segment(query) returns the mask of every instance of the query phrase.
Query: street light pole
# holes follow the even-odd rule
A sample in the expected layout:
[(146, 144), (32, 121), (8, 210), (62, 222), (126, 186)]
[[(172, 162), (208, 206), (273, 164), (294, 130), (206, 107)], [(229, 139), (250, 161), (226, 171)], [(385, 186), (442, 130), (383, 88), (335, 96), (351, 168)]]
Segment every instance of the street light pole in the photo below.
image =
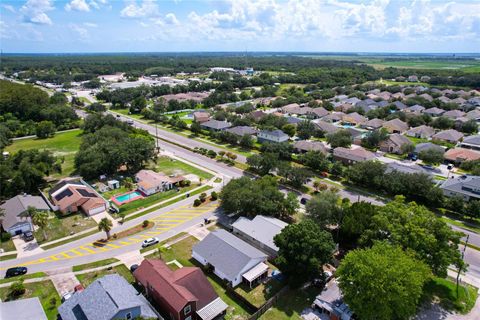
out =
[[(458, 298), (459, 290), (459, 283), (460, 273), (462, 269), (463, 263), (462, 264), (462, 265), (458, 267), (458, 271), (456, 281), (456, 290), (457, 296)], [(461, 255), (462, 263), (464, 260), (465, 253), (469, 239), (469, 235), (467, 233), (465, 244)]]

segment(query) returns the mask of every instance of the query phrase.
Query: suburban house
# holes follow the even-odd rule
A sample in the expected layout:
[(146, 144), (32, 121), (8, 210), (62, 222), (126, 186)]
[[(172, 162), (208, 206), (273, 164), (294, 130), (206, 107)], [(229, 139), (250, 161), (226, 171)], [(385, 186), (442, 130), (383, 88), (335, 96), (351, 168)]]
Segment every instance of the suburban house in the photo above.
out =
[(384, 152), (400, 154), (404, 153), (403, 152), (402, 148), (406, 145), (411, 145), (412, 143), (408, 138), (404, 136), (397, 133), (393, 134), (391, 134), (387, 139), (380, 142), (379, 145), (379, 149)]
[(295, 152), (300, 153), (304, 153), (310, 151), (318, 151), (324, 154), (325, 156), (328, 152), (328, 151), (326, 147), (322, 142), (318, 141), (299, 140), (301, 141), (297, 141), (293, 144), (293, 148)]
[(321, 118), (329, 114), (330, 114), (329, 111), (322, 107), (317, 107), (319, 108), (314, 108), (310, 110), (307, 114), (309, 116), (316, 119)]
[(466, 113), (462, 111), (458, 110), (449, 110), (442, 115), (451, 119), (455, 119), (463, 117), (467, 114)]
[(480, 122), (480, 110), (478, 109), (474, 109), (476, 110), (472, 110), (467, 113), (466, 116), (469, 119), (474, 120), (478, 122)]
[(342, 121), (342, 120), (345, 115), (345, 113), (341, 112), (334, 112), (336, 113), (331, 113), (328, 115), (324, 117), (322, 117), (322, 121), (333, 123), (337, 122)]
[(408, 137), (409, 136), (417, 138), (428, 139), (432, 137), (435, 133), (435, 129), (431, 127), (424, 125), (423, 125), (416, 127), (412, 128), (405, 133)]
[(431, 172), (428, 171), (419, 165), (416, 164), (412, 165), (407, 165), (397, 162), (391, 162), (386, 164), (386, 168), (385, 173), (389, 173), (394, 171), (402, 173), (413, 174), (424, 174), (431, 175)]
[(409, 107), (402, 102), (400, 101), (394, 101), (392, 104), (395, 106), (397, 110), (403, 110)]
[(440, 186), (445, 196), (449, 197), (458, 196), (462, 197), (465, 201), (476, 200), (480, 200), (480, 176), (465, 175), (457, 177), (453, 177), (444, 181)]
[(163, 319), (153, 309), (147, 300), (140, 294), (121, 276), (117, 274), (110, 274), (96, 280), (83, 291), (75, 293), (58, 308), (59, 316), (61, 320), (98, 319), (110, 320), (111, 319), (135, 319), (140, 317), (148, 319)]
[(217, 294), (201, 269), (197, 267), (184, 267), (174, 271), (160, 259), (145, 259), (134, 272), (134, 276), (137, 282), (143, 286), (146, 297), (153, 300), (160, 312), (166, 319), (183, 320), (211, 320), (223, 315), (228, 307), (228, 306)]
[(267, 115), (268, 114), (260, 110), (256, 110), (258, 111), (252, 111), (249, 115), (253, 120), (257, 122)]
[(416, 104), (416, 105), (411, 106), (403, 110), (406, 112), (411, 113), (418, 114), (422, 113), (425, 109), (426, 108), (420, 105)]
[(459, 148), (452, 148), (454, 149), (449, 149), (444, 155), (444, 159), (449, 162), (456, 163), (454, 164), (459, 164), (465, 161), (471, 161), (480, 159), (480, 152), (469, 149)]
[[(336, 279), (332, 279), (327, 283), (325, 287), (319, 295), (315, 299), (313, 303), (313, 308), (319, 311), (322, 315), (321, 319), (338, 320), (349, 320), (353, 319), (353, 314), (349, 307), (344, 302), (342, 293), (339, 287)], [(326, 315), (327, 317), (322, 316)]]
[(429, 142), (425, 143), (420, 143), (415, 146), (414, 153), (418, 154), (423, 151), (428, 150), (432, 150), (441, 151), (443, 154), (445, 151), (445, 147)]
[(342, 123), (345, 124), (352, 125), (354, 126), (359, 125), (367, 121), (367, 120), (368, 119), (361, 115), (356, 112), (352, 112), (354, 113), (345, 114), (342, 118)]
[(193, 117), (194, 121), (201, 124), (202, 123), (206, 122), (210, 120), (210, 115), (208, 112), (200, 111), (196, 111), (198, 112), (193, 112)]
[(432, 136), (432, 140), (436, 141), (440, 141), (452, 143), (456, 143), (463, 138), (464, 134), (453, 129), (449, 129), (449, 130), (440, 131)]
[(4, 216), (0, 218), (3, 230), (9, 233), (13, 236), (22, 234), (27, 231), (33, 231), (32, 223), (30, 218), (25, 216), (28, 207), (33, 207), (37, 210), (45, 211), (49, 211), (50, 208), (41, 196), (23, 195), (18, 195), (6, 201), (0, 206), (4, 211)]
[(210, 120), (209, 120), (200, 124), (203, 130), (204, 129), (211, 131), (221, 131), (231, 127), (231, 124), (225, 121), (220, 121), (212, 119)]
[(268, 265), (265, 263), (267, 259), (267, 255), (230, 233), (222, 229), (220, 229), (210, 233), (201, 241), (192, 247), (192, 257), (204, 266), (208, 266), (219, 278), (229, 282), (232, 287), (235, 287), (241, 283), (244, 282), (250, 286), (254, 285), (265, 278), (268, 272)]
[(384, 122), (384, 121), (380, 119), (375, 118), (365, 122), (360, 125), (361, 128), (369, 130), (375, 130), (379, 129), (383, 126)]
[(49, 192), (49, 194), (54, 205), (58, 207), (58, 210), (64, 214), (82, 211), (89, 216), (103, 212), (107, 209), (107, 202), (102, 198), (90, 187), (79, 181), (71, 180), (63, 180), (53, 187)]
[(359, 162), (371, 160), (375, 160), (375, 155), (371, 152), (361, 147), (351, 149), (342, 147), (338, 147), (333, 150), (333, 155), (334, 159), (342, 162), (347, 165), (350, 165)]
[(293, 104), (289, 104), (282, 107), (280, 109), (282, 113), (293, 114), (297, 114), (301, 111), (299, 111), (301, 108), (299, 104), (297, 103), (291, 103)]
[(169, 190), (173, 188), (175, 184), (185, 179), (183, 176), (177, 176), (173, 177), (167, 176), (162, 173), (158, 173), (152, 170), (143, 169), (138, 172), (135, 176), (135, 180), (137, 183), (138, 190), (148, 196), (158, 192), (161, 192)]
[(445, 113), (445, 110), (441, 109), (437, 107), (434, 107), (427, 109), (423, 111), (423, 114), (426, 114), (432, 117), (436, 117), (440, 116)]
[(326, 134), (333, 133), (339, 130), (340, 130), (340, 128), (328, 122), (322, 121), (322, 120), (317, 122), (313, 122), (317, 130), (318, 130)]
[(251, 220), (242, 216), (232, 224), (233, 233), (259, 249), (265, 252), (271, 257), (276, 257), (279, 249), (274, 242), (273, 238), (283, 230), (288, 224), (278, 219), (261, 215), (257, 215), (254, 219)]
[(474, 136), (469, 136), (464, 138), (463, 140), (459, 145), (459, 147), (480, 151), (480, 135), (472, 135)]
[(0, 302), (0, 319), (7, 320), (47, 320), (47, 317), (38, 297), (31, 297), (33, 298), (28, 298), (8, 301), (4, 302)]
[(408, 124), (397, 118), (385, 122), (382, 127), (386, 129), (389, 133), (401, 133), (399, 134), (406, 132), (409, 128)]
[(265, 142), (278, 142), (276, 143), (284, 142), (288, 141), (289, 137), (289, 136), (282, 131), (277, 129), (278, 130), (263, 130), (259, 132), (257, 136), (257, 140), (262, 143)]
[(254, 128), (249, 126), (238, 126), (230, 128), (229, 128), (224, 131), (237, 135), (236, 136), (242, 137), (245, 135), (256, 135), (258, 131)]

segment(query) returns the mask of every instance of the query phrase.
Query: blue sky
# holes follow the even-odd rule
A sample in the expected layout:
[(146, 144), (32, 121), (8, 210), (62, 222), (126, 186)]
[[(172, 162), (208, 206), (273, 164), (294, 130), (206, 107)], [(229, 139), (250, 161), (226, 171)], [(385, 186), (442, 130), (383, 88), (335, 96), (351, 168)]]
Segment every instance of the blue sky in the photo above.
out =
[(63, 0), (0, 0), (0, 41), (2, 52), (120, 52), (212, 51), (297, 51), (374, 52), (471, 52), (478, 53), (480, 49), (480, 0), (443, 1), (439, 0), (379, 0), (365, 1), (343, 0), (227, 0), (220, 1), (204, 0)]

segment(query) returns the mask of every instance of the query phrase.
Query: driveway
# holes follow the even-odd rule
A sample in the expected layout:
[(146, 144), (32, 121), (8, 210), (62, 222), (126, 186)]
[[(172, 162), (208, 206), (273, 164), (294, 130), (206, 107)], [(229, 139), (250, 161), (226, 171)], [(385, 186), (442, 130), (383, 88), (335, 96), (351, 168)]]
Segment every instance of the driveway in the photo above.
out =
[(119, 224), (110, 214), (105, 211), (91, 216), (92, 219), (98, 224), (104, 218), (105, 218), (109, 219), (112, 223), (112, 229), (118, 226)]
[(61, 269), (53, 270), (46, 273), (50, 276), (50, 278), (53, 284), (60, 296), (62, 296), (69, 292), (73, 292), (75, 287), (80, 283), (74, 274), (71, 268), (63, 268)]
[(115, 258), (122, 262), (127, 268), (129, 268), (133, 265), (135, 264), (140, 265), (140, 264), (144, 259), (139, 250), (135, 250), (116, 256)]
[(43, 252), (44, 250), (40, 248), (35, 237), (33, 241), (25, 242), (24, 239), (20, 236), (16, 236), (12, 238), (12, 239), (17, 251), (17, 258), (30, 256), (33, 255)]

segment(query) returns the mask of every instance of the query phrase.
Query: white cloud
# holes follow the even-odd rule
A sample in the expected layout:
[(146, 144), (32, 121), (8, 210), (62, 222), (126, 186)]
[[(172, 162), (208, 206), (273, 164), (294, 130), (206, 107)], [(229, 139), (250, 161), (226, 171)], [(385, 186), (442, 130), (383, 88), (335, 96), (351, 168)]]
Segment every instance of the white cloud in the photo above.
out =
[(89, 6), (86, 2), (85, 0), (72, 0), (71, 2), (66, 4), (65, 6), (65, 10), (68, 11), (72, 11), (70, 10), (76, 11), (90, 12), (90, 8)]
[(37, 24), (51, 25), (52, 21), (46, 13), (47, 12), (53, 10), (54, 8), (51, 0), (29, 0), (19, 9), (23, 16), (23, 20), (26, 22)]
[(85, 41), (83, 40), (88, 40), (90, 36), (88, 30), (85, 28), (79, 25), (75, 24), (71, 23), (73, 24), (69, 24), (70, 29), (74, 31), (78, 36), (80, 40)]
[(8, 11), (11, 11), (9, 12), (15, 13), (16, 10), (15, 9), (12, 5), (3, 4), (2, 6), (1, 4), (1, 7)]
[(159, 12), (158, 6), (155, 0), (144, 0), (139, 4), (134, 0), (129, 3), (126, 7), (121, 10), (120, 16), (124, 18), (138, 18), (151, 17), (158, 16)]
[(174, 13), (168, 13), (165, 17), (165, 21), (169, 24), (175, 25), (179, 25), (180, 24)]
[(99, 26), (95, 23), (88, 22), (84, 22), (83, 25), (87, 27), (94, 28), (98, 27)]

